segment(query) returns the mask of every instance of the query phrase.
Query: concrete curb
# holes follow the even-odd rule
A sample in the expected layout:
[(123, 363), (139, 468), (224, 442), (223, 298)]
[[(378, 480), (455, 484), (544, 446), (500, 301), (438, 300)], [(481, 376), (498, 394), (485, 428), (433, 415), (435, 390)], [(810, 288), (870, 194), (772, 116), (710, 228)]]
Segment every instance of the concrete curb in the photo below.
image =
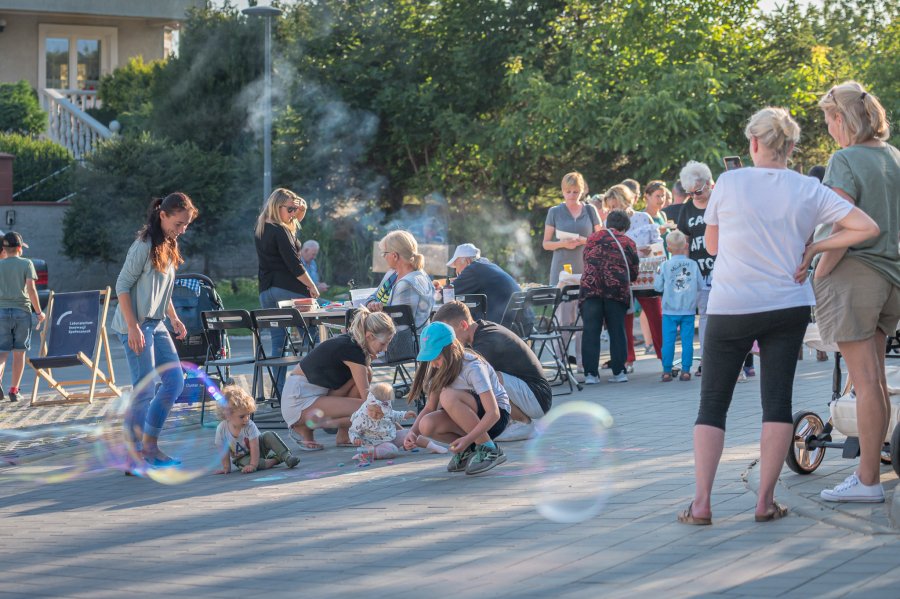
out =
[[(776, 491), (776, 497), (784, 502), (792, 513), (855, 532), (874, 535), (879, 534), (900, 535), (900, 494), (894, 493), (892, 499), (885, 499), (892, 527), (885, 527), (860, 517), (840, 511), (838, 503), (834, 505), (814, 500), (794, 492), (779, 479)], [(748, 489), (758, 496), (759, 479), (757, 466), (759, 459), (748, 465), (742, 477)]]

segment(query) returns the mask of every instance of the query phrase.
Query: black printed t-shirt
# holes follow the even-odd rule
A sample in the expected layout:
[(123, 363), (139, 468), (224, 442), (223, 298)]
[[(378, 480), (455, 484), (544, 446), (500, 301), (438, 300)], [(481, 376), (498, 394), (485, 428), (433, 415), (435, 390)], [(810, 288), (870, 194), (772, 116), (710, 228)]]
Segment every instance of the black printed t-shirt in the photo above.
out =
[(700, 269), (701, 276), (708, 281), (708, 278), (712, 272), (716, 256), (709, 255), (705, 242), (706, 224), (704, 218), (706, 209), (697, 208), (692, 200), (683, 205), (676, 227), (684, 234), (690, 237), (689, 258), (697, 262)]
[(313, 384), (332, 390), (339, 388), (353, 378), (350, 369), (344, 362), (366, 365), (366, 356), (364, 351), (352, 338), (349, 334), (341, 334), (328, 339), (320, 343), (306, 356), (300, 361), (300, 366), (308, 381)]
[(541, 364), (532, 350), (516, 335), (507, 328), (490, 321), (478, 320), (472, 344), (472, 348), (486, 359), (495, 371), (521, 379), (532, 391), (545, 414), (549, 411), (552, 404), (552, 391), (548, 382), (544, 376)]

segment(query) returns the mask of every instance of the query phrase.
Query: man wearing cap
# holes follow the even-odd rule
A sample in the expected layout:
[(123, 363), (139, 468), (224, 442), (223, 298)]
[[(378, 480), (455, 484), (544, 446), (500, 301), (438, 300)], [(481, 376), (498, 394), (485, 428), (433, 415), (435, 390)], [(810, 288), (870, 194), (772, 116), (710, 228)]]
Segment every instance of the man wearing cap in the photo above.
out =
[(511, 405), (509, 425), (497, 439), (501, 441), (513, 441), (531, 438), (534, 432), (534, 421), (544, 416), (552, 407), (552, 390), (544, 375), (542, 365), (530, 347), (521, 339), (507, 328), (486, 320), (473, 321), (467, 305), (455, 300), (444, 305), (433, 315), (433, 322), (440, 322), (449, 325), (460, 342), (478, 352), (496, 372), (508, 396)]
[[(37, 277), (32, 261), (21, 258), (23, 247), (29, 247), (24, 243), (20, 234), (10, 231), (3, 236), (2, 245), (6, 258), (0, 261), (0, 364), (5, 364), (9, 352), (13, 351), (13, 361), (11, 383), (9, 390), (9, 399), (13, 402), (18, 401), (19, 385), (24, 371), (25, 353), (30, 347), (32, 325), (31, 314), (34, 306), (39, 324), (44, 320), (44, 315), (41, 311), (35, 284)], [(0, 384), (0, 399), (3, 398), (2, 384)]]
[(458, 245), (448, 265), (457, 271), (457, 277), (453, 282), (454, 291), (456, 295), (474, 294), (484, 294), (487, 298), (487, 320), (500, 323), (510, 297), (513, 293), (521, 291), (520, 287), (512, 277), (501, 268), (486, 258), (481, 257), (480, 249), (470, 243)]

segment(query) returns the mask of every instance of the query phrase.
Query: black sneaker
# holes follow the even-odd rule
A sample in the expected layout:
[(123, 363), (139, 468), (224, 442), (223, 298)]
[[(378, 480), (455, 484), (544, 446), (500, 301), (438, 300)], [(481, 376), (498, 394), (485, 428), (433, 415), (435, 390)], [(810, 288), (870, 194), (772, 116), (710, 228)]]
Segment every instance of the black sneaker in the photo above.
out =
[(496, 445), (493, 449), (484, 445), (478, 445), (473, 456), (469, 461), (465, 471), (467, 475), (477, 474), (485, 472), (506, 461), (506, 457), (502, 449)]
[(471, 446), (463, 451), (454, 455), (448, 464), (447, 469), (451, 473), (467, 471), (468, 463), (471, 457), (475, 454), (475, 450)]
[(17, 402), (18, 400), (18, 394), (19, 393), (10, 391), (9, 394), (9, 398), (11, 402)]

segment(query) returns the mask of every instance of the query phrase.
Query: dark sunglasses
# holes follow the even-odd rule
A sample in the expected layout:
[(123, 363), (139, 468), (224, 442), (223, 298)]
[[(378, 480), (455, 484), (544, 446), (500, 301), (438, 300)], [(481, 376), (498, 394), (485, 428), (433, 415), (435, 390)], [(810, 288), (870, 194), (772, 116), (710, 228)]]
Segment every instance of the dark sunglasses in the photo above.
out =
[(284, 207), (287, 211), (289, 214), (293, 214), (299, 210), (299, 207), (293, 206), (286, 206), (288, 207)]

